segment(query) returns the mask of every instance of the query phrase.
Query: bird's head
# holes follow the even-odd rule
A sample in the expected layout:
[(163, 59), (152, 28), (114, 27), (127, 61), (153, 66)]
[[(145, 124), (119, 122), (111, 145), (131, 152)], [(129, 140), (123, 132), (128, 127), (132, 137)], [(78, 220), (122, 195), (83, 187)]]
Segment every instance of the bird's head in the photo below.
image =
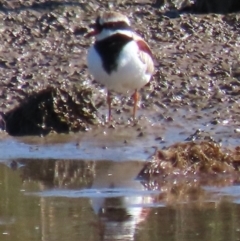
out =
[(112, 11), (108, 11), (110, 12), (105, 12), (99, 15), (96, 19), (95, 23), (90, 25), (91, 29), (93, 30), (86, 35), (88, 37), (95, 36), (97, 40), (101, 40), (112, 35), (113, 34), (120, 31), (127, 31), (131, 30), (131, 27), (129, 19), (124, 15), (118, 12)]

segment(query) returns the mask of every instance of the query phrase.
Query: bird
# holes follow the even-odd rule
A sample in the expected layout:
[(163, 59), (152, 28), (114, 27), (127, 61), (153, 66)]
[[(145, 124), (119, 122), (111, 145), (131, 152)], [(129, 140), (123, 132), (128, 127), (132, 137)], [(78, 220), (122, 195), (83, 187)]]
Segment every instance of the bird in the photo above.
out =
[(108, 120), (108, 121), (112, 121), (111, 104), (112, 100), (111, 95), (111, 91), (126, 95), (131, 92), (134, 100), (133, 113), (133, 120), (136, 117), (137, 105), (140, 95), (139, 94), (139, 89), (146, 85), (150, 80), (154, 70), (153, 54), (149, 46), (145, 40), (132, 29), (129, 18), (125, 15), (116, 11), (106, 11), (99, 14), (96, 19), (95, 23), (90, 25), (91, 31), (86, 34), (86, 37), (95, 37), (95, 42), (89, 47), (87, 55), (87, 62), (88, 70), (95, 80), (103, 85), (107, 88)]

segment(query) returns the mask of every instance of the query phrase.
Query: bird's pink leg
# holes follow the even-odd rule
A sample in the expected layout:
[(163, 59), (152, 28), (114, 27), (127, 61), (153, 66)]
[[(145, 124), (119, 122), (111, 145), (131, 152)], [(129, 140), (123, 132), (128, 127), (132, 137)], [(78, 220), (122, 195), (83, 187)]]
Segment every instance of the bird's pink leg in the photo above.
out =
[(137, 108), (137, 106), (139, 98), (139, 94), (137, 90), (138, 89), (136, 89), (133, 95), (134, 102), (133, 113), (133, 119), (135, 119)]
[(112, 99), (111, 101), (111, 95), (109, 91), (107, 91), (107, 97), (108, 111), (108, 122), (110, 122), (112, 118), (111, 113), (111, 103)]

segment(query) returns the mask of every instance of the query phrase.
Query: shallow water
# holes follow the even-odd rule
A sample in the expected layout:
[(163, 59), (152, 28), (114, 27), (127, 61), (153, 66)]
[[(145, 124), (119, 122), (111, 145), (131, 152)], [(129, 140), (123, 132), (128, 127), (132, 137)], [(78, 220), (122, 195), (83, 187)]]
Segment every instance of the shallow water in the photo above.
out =
[[(213, 118), (212, 111), (202, 111), (200, 119), (198, 111), (189, 114), (188, 110), (183, 108), (175, 112), (170, 109), (165, 111), (164, 116), (171, 116), (172, 121), (165, 121), (157, 117), (155, 112), (150, 111), (141, 116), (141, 111), (139, 111), (140, 117), (136, 126), (132, 124), (119, 126), (112, 128), (107, 125), (93, 129), (88, 132), (72, 134), (63, 134), (59, 135), (53, 134), (40, 138), (36, 136), (16, 137), (14, 138), (0, 133), (0, 150), (5, 150), (0, 153), (0, 161), (5, 160), (19, 158), (64, 159), (105, 160), (119, 161), (136, 160), (146, 161), (154, 152), (155, 147), (162, 148), (167, 147), (178, 142), (183, 142), (187, 140), (214, 140), (225, 147), (233, 148), (239, 144), (239, 126), (228, 116), (218, 124), (211, 124)], [(200, 131), (201, 135), (195, 135), (196, 131)]]
[(142, 166), (142, 162), (130, 161), (121, 162), (103, 161), (63, 160), (19, 159), (0, 163), (0, 240), (17, 240), (32, 241), (45, 240), (49, 241), (58, 240), (141, 240), (147, 241), (168, 240), (236, 240), (240, 240), (240, 193), (239, 186), (217, 187), (202, 186), (193, 194), (189, 194), (189, 200), (184, 199), (171, 199), (172, 194), (166, 191), (167, 187), (152, 190), (146, 187), (143, 181), (135, 178)]
[(217, 140), (221, 140), (222, 145), (233, 147), (238, 144), (238, 133), (233, 131), (236, 127), (229, 119), (218, 125), (209, 124), (208, 115), (198, 121), (193, 116), (188, 121), (183, 111), (172, 115), (175, 121), (165, 122), (142, 117), (139, 124), (145, 127), (140, 130), (132, 126), (115, 129), (104, 127), (84, 133), (64, 135), (49, 135), (45, 137), (18, 137), (14, 138), (2, 133), (0, 139), (0, 240), (36, 241), (41, 240), (51, 241), (72, 240), (137, 240), (141, 241), (174, 240), (190, 241), (195, 240), (240, 240), (240, 192), (238, 184), (230, 177), (221, 177), (213, 185), (209, 186), (208, 182), (197, 183), (197, 179), (188, 180), (175, 178), (166, 180), (157, 184), (136, 178), (144, 163), (154, 152), (156, 146), (160, 148), (184, 141), (200, 129), (207, 133)]

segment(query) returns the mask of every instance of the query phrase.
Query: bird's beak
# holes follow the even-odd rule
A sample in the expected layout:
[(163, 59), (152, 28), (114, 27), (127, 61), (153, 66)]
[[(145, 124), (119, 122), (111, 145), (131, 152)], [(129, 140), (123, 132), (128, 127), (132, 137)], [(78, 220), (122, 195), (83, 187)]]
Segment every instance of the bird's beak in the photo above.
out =
[(92, 24), (89, 26), (91, 29), (91, 31), (86, 34), (85, 37), (89, 38), (90, 37), (96, 36), (99, 32), (96, 27), (96, 24)]
[(85, 37), (89, 38), (90, 37), (96, 36), (98, 33), (98, 31), (94, 29), (94, 30), (91, 31), (86, 34)]

